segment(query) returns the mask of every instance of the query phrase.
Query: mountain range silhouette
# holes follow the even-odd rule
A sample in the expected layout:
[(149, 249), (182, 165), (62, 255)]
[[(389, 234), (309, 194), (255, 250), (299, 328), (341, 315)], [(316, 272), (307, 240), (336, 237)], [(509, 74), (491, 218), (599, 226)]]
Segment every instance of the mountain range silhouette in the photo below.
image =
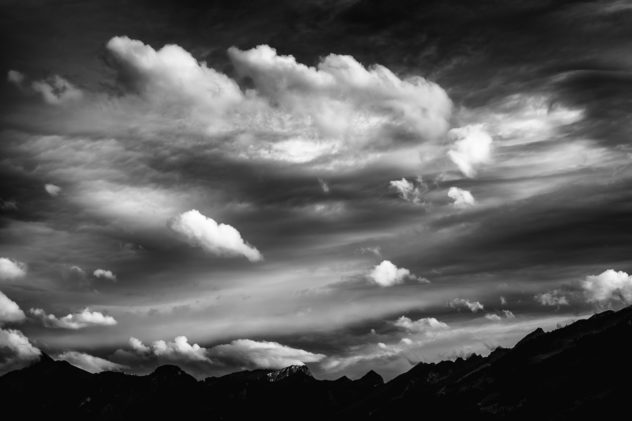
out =
[(607, 311), (547, 333), (538, 329), (526, 336), (511, 349), (498, 348), (485, 357), (477, 355), (436, 363), (421, 363), (387, 383), (373, 370), (355, 381), (343, 376), (336, 380), (315, 379), (307, 366), (292, 366), (279, 370), (243, 371), (199, 381), (175, 365), (165, 365), (144, 376), (112, 372), (91, 374), (63, 361), (56, 361), (43, 353), (38, 363), (0, 376), (0, 398), (2, 414), (28, 419), (99, 420), (200, 417), (207, 420), (277, 419), (284, 420), (392, 420), (412, 417), (416, 419), (525, 420), (615, 419), (630, 411), (628, 403), (632, 370), (632, 306), (615, 312)]

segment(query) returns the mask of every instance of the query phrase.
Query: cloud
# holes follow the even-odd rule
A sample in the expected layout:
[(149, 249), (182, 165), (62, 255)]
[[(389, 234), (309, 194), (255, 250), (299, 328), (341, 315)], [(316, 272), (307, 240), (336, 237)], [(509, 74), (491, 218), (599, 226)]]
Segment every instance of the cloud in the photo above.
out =
[(65, 79), (58, 75), (54, 75), (44, 80), (36, 81), (31, 83), (31, 88), (34, 92), (39, 93), (46, 103), (54, 105), (61, 104), (70, 101), (74, 101), (82, 98), (82, 91)]
[(17, 86), (20, 87), (26, 79), (26, 76), (22, 73), (18, 71), (14, 70), (9, 70), (7, 74), (7, 80)]
[(327, 194), (330, 193), (330, 187), (326, 181), (320, 178), (319, 177), (318, 182), (320, 187), (323, 192), (323, 193)]
[(18, 209), (18, 205), (16, 201), (14, 200), (6, 200), (0, 199), (0, 211), (17, 211)]
[(211, 218), (207, 217), (196, 210), (190, 210), (172, 219), (169, 223), (170, 229), (177, 233), (193, 245), (200, 247), (214, 255), (221, 256), (243, 256), (252, 262), (259, 261), (263, 259), (262, 255), (256, 248), (245, 242), (240, 233), (233, 227), (226, 224), (218, 223)]
[(465, 308), (473, 312), (483, 311), (484, 307), (480, 302), (476, 301), (471, 301), (467, 299), (460, 298), (456, 298), (449, 302), (449, 307), (457, 309), (461, 308)]
[(230, 361), (245, 368), (281, 369), (290, 365), (301, 365), (312, 362), (318, 362), (324, 359), (326, 355), (313, 353), (307, 351), (286, 346), (276, 342), (258, 341), (247, 339), (239, 339), (233, 341), (228, 344), (219, 345), (212, 348), (209, 353), (214, 358)]
[(58, 186), (53, 184), (45, 184), (45, 186), (44, 187), (46, 192), (50, 195), (54, 197), (59, 195), (62, 189)]
[(26, 336), (21, 332), (17, 330), (7, 329), (0, 329), (0, 375), (12, 370), (23, 367), (38, 359), (41, 353), (39, 349), (32, 345)]
[(401, 198), (406, 201), (413, 203), (417, 203), (421, 202), (422, 196), (426, 192), (427, 188), (420, 177), (415, 182), (411, 182), (404, 178), (400, 180), (393, 180), (389, 182), (390, 187), (396, 190)]
[(93, 312), (86, 308), (80, 312), (67, 315), (59, 318), (52, 314), (47, 314), (43, 309), (33, 308), (28, 311), (31, 315), (37, 318), (47, 327), (65, 329), (76, 330), (96, 326), (113, 326), (117, 324), (117, 321), (112, 317), (96, 311)]
[(228, 50), (228, 55), (239, 74), (252, 79), (258, 95), (277, 105), (282, 111), (290, 113), (299, 118), (310, 120), (322, 137), (344, 137), (357, 132), (373, 133), (379, 136), (384, 130), (408, 132), (422, 138), (438, 136), (446, 131), (452, 104), (444, 90), (439, 86), (420, 77), (401, 79), (384, 66), (376, 65), (367, 69), (351, 56), (331, 54), (322, 59), (315, 68), (298, 63), (293, 56), (279, 55), (276, 50), (264, 44), (252, 49), (243, 51), (233, 47)]
[(435, 318), (421, 318), (415, 321), (414, 321), (407, 317), (401, 316), (394, 324), (395, 326), (408, 331), (417, 333), (430, 331), (443, 330), (450, 328), (447, 324), (439, 321)]
[(500, 314), (489, 313), (485, 315), (485, 318), (491, 321), (500, 321), (504, 319), (514, 319), (515, 315), (509, 310), (501, 310), (501, 314), (499, 315)]
[(81, 99), (83, 95), (82, 91), (67, 80), (58, 75), (53, 75), (45, 79), (33, 81), (29, 84), (26, 83), (27, 79), (26, 75), (16, 70), (10, 70), (7, 75), (7, 80), (19, 88), (22, 92), (39, 95), (46, 103), (53, 105), (57, 105)]
[(454, 201), (453, 205), (458, 208), (465, 208), (473, 206), (477, 203), (476, 202), (473, 196), (470, 191), (458, 188), (459, 187), (450, 187), (448, 191), (448, 196)]
[(120, 371), (126, 369), (126, 366), (112, 362), (108, 360), (85, 353), (73, 351), (67, 351), (53, 357), (57, 360), (63, 360), (79, 368), (91, 373), (97, 373), (105, 371)]
[(377, 284), (383, 287), (388, 287), (402, 283), (406, 280), (416, 280), (422, 282), (428, 282), (427, 280), (413, 275), (407, 268), (399, 268), (391, 262), (387, 260), (383, 260), (380, 264), (376, 265), (368, 275), (369, 279), (370, 279)]
[(194, 362), (210, 362), (207, 349), (196, 344), (191, 344), (186, 336), (176, 336), (173, 341), (158, 340), (149, 345), (144, 344), (138, 339), (132, 336), (128, 341), (133, 352), (140, 356), (149, 356), (173, 362), (183, 361)]
[(0, 280), (13, 280), (24, 277), (26, 274), (26, 266), (24, 263), (4, 257), (0, 257)]
[(129, 341), (133, 356), (145, 360), (150, 359), (162, 363), (166, 361), (180, 363), (198, 368), (203, 366), (206, 370), (226, 367), (279, 369), (291, 365), (300, 365), (310, 362), (317, 362), (326, 357), (321, 354), (315, 354), (307, 351), (286, 346), (276, 342), (258, 341), (247, 339), (238, 339), (226, 344), (220, 344), (208, 349), (195, 344), (191, 344), (185, 336), (178, 336), (172, 341), (159, 340), (147, 345), (143, 344), (139, 339), (131, 337)]
[(195, 107), (204, 112), (216, 117), (220, 116), (232, 106), (239, 104), (243, 99), (243, 95), (237, 83), (225, 75), (199, 62), (188, 52), (178, 45), (170, 44), (156, 50), (140, 41), (131, 39), (125, 36), (117, 36), (109, 40), (106, 47), (119, 73), (119, 81), (128, 89), (156, 103), (160, 102), (171, 105)]
[(558, 306), (569, 305), (569, 302), (566, 296), (565, 297), (560, 290), (556, 289), (554, 290), (535, 295), (534, 300), (544, 306)]
[(625, 272), (609, 269), (598, 275), (587, 276), (585, 280), (581, 283), (587, 302), (597, 302), (620, 301), (627, 304), (632, 303), (632, 277)]
[(382, 256), (381, 249), (378, 245), (373, 247), (362, 247), (359, 251), (363, 254), (371, 254), (379, 258), (383, 257)]
[(178, 336), (171, 342), (169, 342), (162, 340), (155, 341), (151, 346), (151, 352), (158, 357), (163, 357), (170, 360), (188, 359), (195, 361), (203, 361), (208, 359), (205, 348), (201, 347), (197, 344), (190, 344), (186, 336)]
[(509, 310), (501, 310), (502, 313), (505, 318), (510, 319), (514, 319), (515, 317), (514, 313)]
[(93, 276), (97, 278), (104, 279), (111, 281), (116, 282), (117, 278), (117, 277), (112, 271), (108, 270), (101, 269), (97, 269), (93, 272)]
[(482, 125), (469, 125), (463, 127), (451, 129), (449, 133), (450, 138), (454, 140), (454, 144), (448, 152), (448, 156), (465, 176), (472, 178), (476, 176), (477, 170), (480, 166), (491, 161), (492, 144), (493, 140), (491, 136), (484, 130)]
[(19, 322), (24, 320), (25, 316), (24, 312), (20, 308), (17, 303), (8, 298), (1, 290), (0, 292), (0, 326), (4, 323), (11, 322)]

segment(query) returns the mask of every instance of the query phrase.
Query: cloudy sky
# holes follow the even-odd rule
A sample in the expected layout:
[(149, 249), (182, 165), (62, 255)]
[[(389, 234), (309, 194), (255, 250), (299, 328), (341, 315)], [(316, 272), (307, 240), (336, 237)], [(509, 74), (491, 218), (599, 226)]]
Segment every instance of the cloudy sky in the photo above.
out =
[(628, 1), (392, 1), (388, 0), (222, 1), (58, 1), (0, 0), (0, 314), (0, 373), (28, 364), (43, 352), (94, 372), (112, 370), (145, 373), (162, 364), (175, 362), (200, 378), (245, 369), (307, 364), (319, 378), (356, 377), (372, 368), (390, 379), (420, 361), (449, 359), (511, 345), (535, 327), (551, 329), (599, 310), (632, 304), (632, 203), (632, 54), (632, 7)]

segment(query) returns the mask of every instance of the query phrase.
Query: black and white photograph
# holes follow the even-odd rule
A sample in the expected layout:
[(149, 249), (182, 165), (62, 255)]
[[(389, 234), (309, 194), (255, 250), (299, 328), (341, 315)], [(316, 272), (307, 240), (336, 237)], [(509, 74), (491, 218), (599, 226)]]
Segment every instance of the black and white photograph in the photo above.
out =
[(632, 386), (632, 0), (0, 0), (0, 419), (7, 420), (305, 420), (606, 420), (632, 417), (628, 399)]

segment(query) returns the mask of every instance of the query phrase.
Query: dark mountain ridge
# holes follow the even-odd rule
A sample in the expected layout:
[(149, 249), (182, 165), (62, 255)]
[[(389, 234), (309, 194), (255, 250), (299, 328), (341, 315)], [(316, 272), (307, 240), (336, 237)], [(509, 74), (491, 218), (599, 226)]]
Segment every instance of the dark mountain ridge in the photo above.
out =
[(263, 416), (284, 419), (320, 420), (325, 419), (392, 419), (412, 415), (428, 419), (466, 417), (477, 420), (542, 418), (547, 420), (606, 418), (629, 412), (626, 399), (632, 373), (632, 306), (616, 312), (607, 311), (547, 333), (538, 329), (526, 336), (511, 349), (498, 348), (484, 358), (478, 355), (435, 363), (420, 363), (407, 372), (386, 383), (372, 370), (357, 381), (344, 377), (332, 381), (315, 379), (307, 366), (292, 366), (279, 370), (260, 370), (244, 371), (198, 381), (176, 366), (161, 366), (147, 376), (138, 376), (112, 372), (91, 374), (62, 361), (55, 361), (45, 355), (35, 365), (0, 376), (0, 394), (4, 413), (28, 418), (45, 417), (72, 419), (116, 420), (150, 416), (165, 417), (201, 416), (213, 420), (237, 420)]

